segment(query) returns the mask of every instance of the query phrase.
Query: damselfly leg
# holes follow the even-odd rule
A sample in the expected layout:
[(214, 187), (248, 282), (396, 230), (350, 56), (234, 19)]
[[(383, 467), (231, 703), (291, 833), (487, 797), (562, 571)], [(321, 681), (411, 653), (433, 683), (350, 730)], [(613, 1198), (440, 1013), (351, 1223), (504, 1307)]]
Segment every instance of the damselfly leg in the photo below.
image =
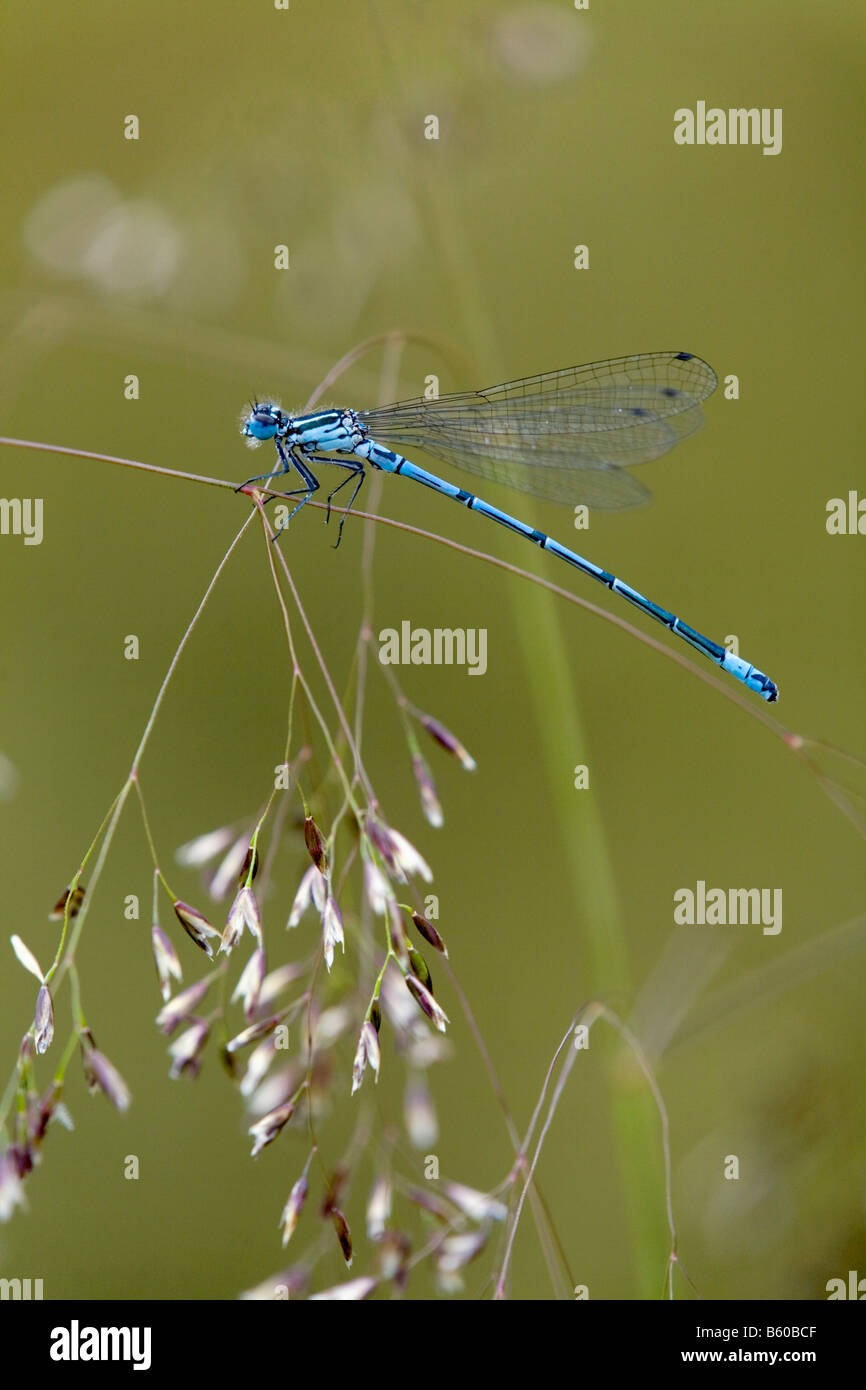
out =
[(330, 522), (332, 500), (342, 488), (352, 482), (353, 478), (357, 478), (350, 500), (343, 513), (339, 523), (337, 540), (333, 548), (338, 548), (341, 541), (345, 520), (351, 511), (360, 489), (366, 479), (366, 471), (364, 467), (354, 462), (350, 463), (323, 455), (310, 455), (313, 461), (331, 464), (348, 470), (348, 476), (341, 481), (327, 496), (326, 524)]

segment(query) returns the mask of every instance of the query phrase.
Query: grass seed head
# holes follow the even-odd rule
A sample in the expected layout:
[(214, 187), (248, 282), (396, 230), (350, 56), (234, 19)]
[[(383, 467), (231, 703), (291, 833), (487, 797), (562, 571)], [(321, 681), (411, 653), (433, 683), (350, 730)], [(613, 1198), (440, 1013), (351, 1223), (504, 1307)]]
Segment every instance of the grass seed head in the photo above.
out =
[(82, 1040), (83, 1057), (85, 1074), (91, 1093), (100, 1089), (119, 1112), (126, 1112), (131, 1102), (131, 1094), (125, 1081), (118, 1071), (105, 1055), (93, 1046), (89, 1030), (85, 1030)]
[(163, 1002), (170, 1000), (172, 986), (171, 982), (172, 978), (179, 982), (182, 978), (182, 969), (175, 948), (169, 937), (158, 924), (154, 924), (151, 929), (152, 949)]
[(444, 1033), (449, 1019), (430, 992), (415, 975), (410, 973), (404, 976), (406, 984), (421, 1009), (439, 1031)]
[(282, 1230), (282, 1244), (285, 1249), (292, 1236), (296, 1227), (308, 1193), (308, 1179), (302, 1175), (294, 1184), (282, 1213), (280, 1223)]
[(211, 983), (210, 977), (206, 977), (193, 984), (172, 999), (168, 1000), (156, 1018), (157, 1027), (166, 1035), (170, 1035), (180, 1023), (188, 1020), (204, 997)]
[(201, 1053), (207, 1041), (210, 1031), (210, 1023), (201, 1019), (195, 1019), (189, 1028), (174, 1041), (168, 1049), (171, 1060), (169, 1074), (172, 1079), (179, 1079), (185, 1072), (194, 1078), (199, 1072), (201, 1065)]
[(306, 815), (304, 826), (304, 835), (306, 846), (314, 865), (323, 875), (327, 875), (328, 865), (326, 850), (326, 843), (312, 816)]
[(444, 940), (434, 925), (425, 917), (417, 911), (413, 911), (411, 917), (417, 931), (435, 949), (447, 957), (448, 953)]
[(34, 1018), (35, 1036), (35, 1046), (37, 1054), (42, 1055), (47, 1051), (51, 1044), (54, 1034), (54, 1018), (51, 994), (47, 986), (43, 985), (38, 992)]
[(262, 1118), (249, 1127), (248, 1132), (254, 1140), (251, 1156), (255, 1157), (276, 1138), (286, 1124), (291, 1118), (295, 1109), (295, 1099), (290, 1100), (271, 1111)]
[(413, 771), (419, 791), (423, 813), (430, 824), (435, 828), (440, 828), (444, 822), (444, 815), (433, 778), (425, 759), (419, 754), (414, 754), (412, 760)]
[(477, 765), (475, 761), (458, 739), (443, 724), (429, 716), (425, 715), (420, 718), (422, 725), (433, 739), (450, 754), (458, 758), (464, 768), (469, 771), (475, 771)]
[(173, 900), (173, 909), (181, 924), (194, 943), (207, 954), (209, 958), (213, 958), (214, 951), (212, 941), (220, 938), (221, 934), (216, 930), (204, 915), (190, 905), (180, 900)]
[(371, 1067), (378, 1082), (381, 1056), (377, 1031), (370, 1020), (365, 1020), (362, 1025), (353, 1064), (352, 1095), (360, 1088), (367, 1066)]

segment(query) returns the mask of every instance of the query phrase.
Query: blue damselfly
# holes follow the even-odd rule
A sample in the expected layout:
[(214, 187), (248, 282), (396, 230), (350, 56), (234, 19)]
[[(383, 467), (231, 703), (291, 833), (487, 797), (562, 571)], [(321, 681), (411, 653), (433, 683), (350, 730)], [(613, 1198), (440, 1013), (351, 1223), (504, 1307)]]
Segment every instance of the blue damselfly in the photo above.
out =
[(633, 355), (542, 374), (482, 390), (429, 399), (421, 398), (369, 410), (329, 409), (292, 417), (274, 404), (254, 404), (244, 418), (242, 432), (252, 446), (273, 439), (279, 460), (275, 472), (248, 480), (249, 484), (295, 469), (303, 485), (291, 494), (299, 497), (289, 521), (320, 487), (310, 463), (323, 462), (339, 466), (348, 474), (329, 495), (328, 502), (347, 484), (355, 482), (347, 510), (351, 509), (368, 467), (412, 479), (508, 528), (605, 585), (660, 623), (770, 703), (778, 699), (778, 686), (753, 665), (711, 640), (610, 573), (540, 531), (410, 461), (387, 445), (416, 448), (468, 473), (546, 499), (604, 509), (621, 509), (643, 504), (651, 494), (626, 468), (661, 456), (700, 427), (700, 403), (714, 391), (718, 379), (709, 364), (684, 351)]

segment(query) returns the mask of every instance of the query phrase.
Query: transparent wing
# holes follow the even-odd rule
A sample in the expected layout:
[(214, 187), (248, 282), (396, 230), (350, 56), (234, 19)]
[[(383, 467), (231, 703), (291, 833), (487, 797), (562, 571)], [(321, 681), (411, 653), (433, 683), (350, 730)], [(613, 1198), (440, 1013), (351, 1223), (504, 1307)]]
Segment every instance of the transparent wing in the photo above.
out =
[(505, 463), (467, 456), (464, 451), (428, 443), (423, 446), (429, 454), (461, 471), (539, 498), (567, 505), (581, 503), (597, 509), (617, 510), (644, 505), (650, 498), (651, 492), (630, 473), (615, 465), (600, 462), (590, 467), (574, 470), (541, 464), (523, 467), (510, 461)]
[(714, 371), (700, 359), (686, 353), (655, 353), (617, 359), (535, 376), (476, 392), (462, 393), (431, 400), (420, 398), (358, 414), (373, 438), (385, 445), (420, 448), (459, 469), (551, 500), (585, 502), (590, 506), (616, 508), (638, 505), (650, 496), (645, 488), (621, 469), (661, 456), (701, 426), (699, 405), (717, 385)]

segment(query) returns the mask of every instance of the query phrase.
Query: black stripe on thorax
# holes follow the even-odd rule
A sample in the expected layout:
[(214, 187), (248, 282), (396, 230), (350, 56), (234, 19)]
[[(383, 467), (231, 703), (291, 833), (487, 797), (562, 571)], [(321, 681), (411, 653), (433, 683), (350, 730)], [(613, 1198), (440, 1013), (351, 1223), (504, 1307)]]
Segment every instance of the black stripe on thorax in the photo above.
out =
[(295, 417), (291, 422), (292, 432), (302, 435), (312, 430), (317, 430), (324, 424), (339, 424), (341, 417), (341, 413), (338, 409), (300, 417)]

